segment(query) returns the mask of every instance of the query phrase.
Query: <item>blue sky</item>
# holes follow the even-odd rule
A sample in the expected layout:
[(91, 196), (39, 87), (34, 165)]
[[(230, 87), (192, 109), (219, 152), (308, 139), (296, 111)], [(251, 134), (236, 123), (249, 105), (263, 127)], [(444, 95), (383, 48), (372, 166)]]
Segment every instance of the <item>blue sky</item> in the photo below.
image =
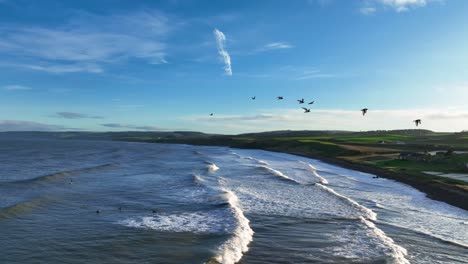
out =
[[(377, 0), (219, 1), (174, 0), (170, 1), (44, 1), (0, 0), (0, 130), (79, 130), (102, 131), (145, 130), (194, 130), (217, 133), (236, 133), (271, 130), (308, 129), (368, 130), (414, 128), (413, 119), (422, 118), (424, 128), (439, 131), (459, 131), (468, 128), (468, 5), (465, 0)], [(311, 113), (305, 114), (295, 99), (315, 100)], [(369, 112), (364, 118), (358, 110), (369, 107)], [(276, 101), (275, 96), (284, 96), (286, 100)]]

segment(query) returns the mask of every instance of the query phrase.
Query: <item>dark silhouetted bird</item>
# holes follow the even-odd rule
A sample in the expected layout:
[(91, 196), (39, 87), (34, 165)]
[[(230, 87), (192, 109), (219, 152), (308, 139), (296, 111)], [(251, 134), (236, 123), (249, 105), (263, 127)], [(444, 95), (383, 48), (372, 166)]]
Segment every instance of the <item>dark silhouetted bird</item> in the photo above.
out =
[(303, 107), (302, 109), (304, 110), (304, 113), (309, 113), (310, 111), (311, 110)]
[(304, 99), (303, 98), (299, 100), (296, 100), (300, 103), (298, 104), (303, 104), (304, 103)]
[(253, 100), (257, 99), (256, 98), (256, 96), (250, 98)]
[(211, 113), (210, 116), (213, 116), (215, 114)]
[(307, 104), (311, 105), (315, 103), (315, 102), (316, 101), (312, 101)]
[(361, 109), (361, 111), (363, 116), (367, 113), (368, 109), (366, 108), (365, 108)]
[(422, 123), (421, 119), (417, 119), (413, 121), (416, 125), (417, 126), (418, 126)]
[(279, 96), (278, 95), (277, 100), (283, 100), (285, 98), (283, 96)]

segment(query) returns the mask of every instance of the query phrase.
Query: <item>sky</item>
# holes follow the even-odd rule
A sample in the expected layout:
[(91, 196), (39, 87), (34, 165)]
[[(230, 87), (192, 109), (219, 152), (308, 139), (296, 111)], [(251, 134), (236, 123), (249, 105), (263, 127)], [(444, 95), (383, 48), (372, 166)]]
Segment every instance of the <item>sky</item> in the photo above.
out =
[[(468, 129), (468, 0), (369, 0), (225, 1), (181, 0), (153, 1), (110, 0), (52, 1), (0, 0), (0, 131), (63, 131), (67, 130), (88, 131), (161, 131), (186, 130), (230, 134), (276, 130), (350, 130), (355, 131), (417, 128), (412, 120), (422, 119), (421, 128), (437, 131), (459, 131)], [(361, 108), (370, 109), (365, 117), (360, 113)], [(295, 100), (305, 98), (306, 104), (302, 105)], [(311, 108), (310, 113), (304, 113), (302, 107)], [(285, 100), (277, 100), (276, 96), (283, 96)]]

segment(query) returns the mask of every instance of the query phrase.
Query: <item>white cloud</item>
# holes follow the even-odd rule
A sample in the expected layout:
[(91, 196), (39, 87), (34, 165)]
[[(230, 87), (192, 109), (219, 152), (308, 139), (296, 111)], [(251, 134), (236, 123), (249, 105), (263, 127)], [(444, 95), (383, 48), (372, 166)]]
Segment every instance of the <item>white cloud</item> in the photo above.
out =
[(370, 15), (376, 12), (381, 8), (390, 8), (397, 12), (405, 12), (418, 7), (423, 7), (427, 5), (432, 2), (437, 2), (442, 3), (446, 0), (364, 0), (362, 6), (359, 10), (362, 14), (366, 15)]
[(222, 60), (224, 61), (225, 67), (224, 69), (226, 74), (232, 76), (232, 72), (231, 61), (230, 55), (228, 53), (225, 48), (226, 37), (225, 37), (224, 33), (215, 28), (213, 32), (215, 36), (217, 44), (218, 52), (221, 57)]
[(32, 88), (27, 86), (17, 85), (9, 85), (2, 87), (6, 90), (14, 91), (15, 90), (31, 90)]
[(267, 44), (262, 48), (265, 50), (283, 49), (288, 49), (293, 47), (293, 46), (287, 43), (283, 42), (275, 42)]
[(165, 63), (166, 47), (164, 40), (171, 28), (166, 17), (160, 13), (152, 12), (143, 12), (126, 15), (100, 16), (82, 13), (76, 16), (63, 26), (55, 27), (25, 26), (7, 26), (0, 27), (0, 33), (3, 37), (0, 41), (0, 52), (16, 58), (14, 62), (30, 69), (55, 73), (78, 72), (84, 72), (97, 73), (102, 72), (102, 65), (126, 59), (140, 59), (153, 64)]
[(428, 1), (429, 0), (378, 0), (383, 4), (389, 6), (393, 8), (398, 12), (408, 11), (410, 8), (415, 7), (421, 7), (426, 5)]
[(376, 12), (376, 8), (374, 7), (361, 7), (360, 10), (361, 13), (365, 15), (370, 15), (375, 13)]
[(295, 80), (303, 80), (312, 79), (327, 78), (331, 78), (336, 77), (334, 74), (324, 73), (318, 70), (305, 70), (299, 76), (292, 78)]
[(86, 64), (79, 63), (74, 64), (61, 64), (53, 65), (49, 64), (45, 65), (18, 64), (14, 65), (15, 66), (32, 70), (58, 74), (61, 73), (70, 73), (81, 72), (96, 73), (100, 73), (104, 71), (99, 65), (91, 63), (84, 63)]
[(186, 118), (198, 126), (203, 126), (205, 131), (217, 133), (239, 133), (278, 130), (343, 130), (358, 131), (377, 130), (410, 129), (416, 128), (413, 122), (416, 119), (423, 119), (423, 124), (418, 128), (440, 131), (460, 131), (468, 129), (468, 121), (467, 123), (468, 110), (441, 111), (437, 109), (382, 110), (376, 110), (370, 109), (366, 116), (363, 117), (359, 109), (353, 110), (316, 110), (312, 109), (310, 113), (305, 114), (303, 110), (298, 107), (297, 109), (278, 109), (266, 110), (256, 113), (241, 115), (226, 115), (218, 114), (212, 117), (200, 116), (193, 116)]

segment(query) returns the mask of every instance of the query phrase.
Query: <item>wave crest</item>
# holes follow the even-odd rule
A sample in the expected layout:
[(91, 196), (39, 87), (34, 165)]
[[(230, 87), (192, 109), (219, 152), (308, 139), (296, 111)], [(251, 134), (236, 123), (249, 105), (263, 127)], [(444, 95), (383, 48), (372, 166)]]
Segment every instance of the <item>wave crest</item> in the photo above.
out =
[(242, 257), (244, 252), (247, 252), (249, 243), (253, 240), (254, 231), (250, 228), (249, 221), (245, 216), (240, 206), (238, 198), (232, 191), (227, 190), (223, 189), (223, 196), (227, 201), (234, 215), (237, 222), (236, 228), (233, 231), (233, 236), (222, 245), (218, 248), (219, 252), (214, 258), (215, 262), (226, 264), (233, 264), (239, 261)]
[(317, 183), (316, 186), (338, 197), (349, 204), (358, 209), (364, 213), (365, 213), (365, 218), (376, 221), (375, 220), (377, 219), (377, 214), (370, 209), (345, 196), (338, 193), (334, 190), (319, 183)]
[(326, 179), (319, 175), (316, 168), (312, 165), (306, 162), (301, 161), (299, 162), (307, 166), (310, 170), (312, 174), (319, 182), (323, 184), (327, 184), (329, 183)]

